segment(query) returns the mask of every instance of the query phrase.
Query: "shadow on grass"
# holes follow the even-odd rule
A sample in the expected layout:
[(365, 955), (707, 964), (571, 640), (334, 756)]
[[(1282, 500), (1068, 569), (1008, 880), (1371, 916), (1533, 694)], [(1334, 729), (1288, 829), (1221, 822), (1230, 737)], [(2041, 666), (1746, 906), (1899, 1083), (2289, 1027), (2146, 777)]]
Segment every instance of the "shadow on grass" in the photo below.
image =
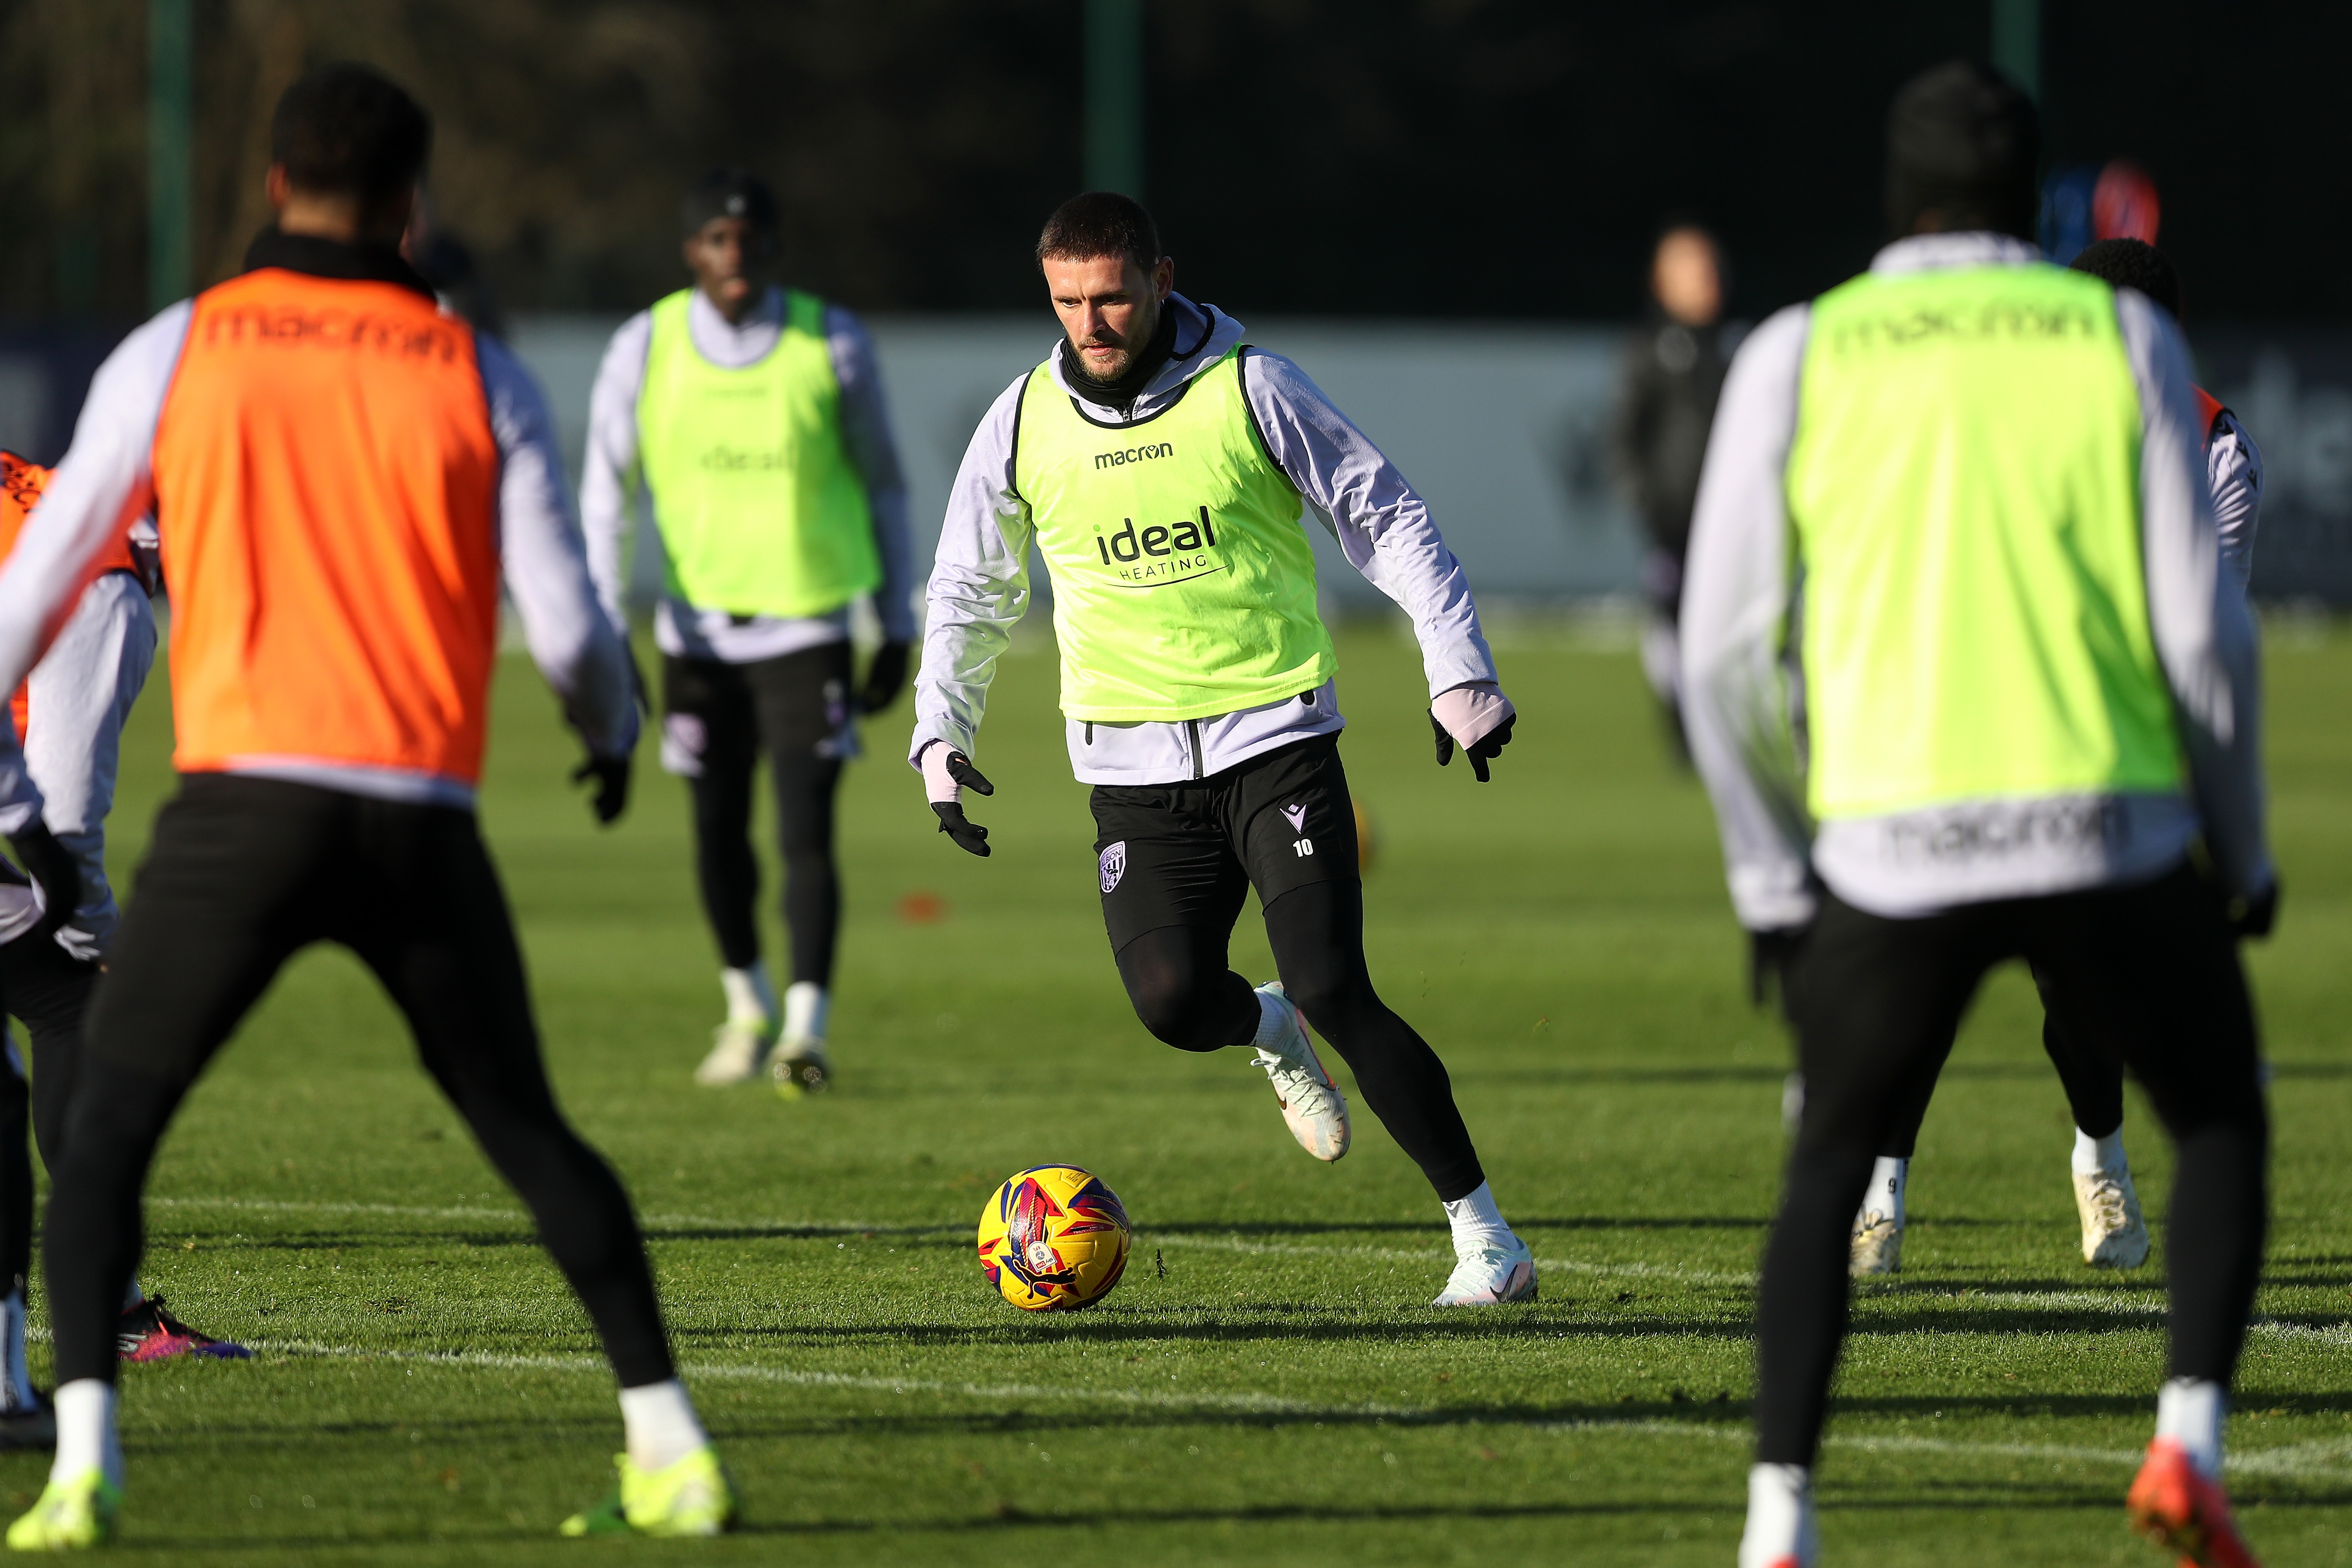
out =
[[(1274, 1503), (1240, 1507), (1031, 1509), (1003, 1497), (964, 1517), (895, 1520), (869, 1518), (745, 1523), (736, 1534), (777, 1539), (863, 1536), (891, 1539), (1075, 1530), (1095, 1531), (1109, 1527), (1246, 1526), (1309, 1523), (1346, 1526), (1452, 1521), (1643, 1518), (1711, 1519), (1714, 1531), (1727, 1537), (1737, 1532), (1738, 1499), (1727, 1492), (1696, 1499), (1580, 1502), (1500, 1502), (1467, 1498), (1456, 1502)], [(2071, 1487), (2042, 1482), (1964, 1482), (1900, 1496), (1832, 1497), (1823, 1502), (1825, 1514), (1978, 1513), (1988, 1508), (2053, 1515), (2079, 1512), (2117, 1514), (2117, 1488), (2101, 1485)], [(117, 1543), (113, 1552), (194, 1557), (261, 1551), (309, 1554), (408, 1545), (431, 1550), (548, 1543), (552, 1529), (517, 1528), (420, 1533), (390, 1531), (367, 1536), (309, 1534), (226, 1540), (128, 1541)], [(2334, 1509), (2352, 1500), (2352, 1493), (2336, 1492), (2263, 1497), (2263, 1511)]]

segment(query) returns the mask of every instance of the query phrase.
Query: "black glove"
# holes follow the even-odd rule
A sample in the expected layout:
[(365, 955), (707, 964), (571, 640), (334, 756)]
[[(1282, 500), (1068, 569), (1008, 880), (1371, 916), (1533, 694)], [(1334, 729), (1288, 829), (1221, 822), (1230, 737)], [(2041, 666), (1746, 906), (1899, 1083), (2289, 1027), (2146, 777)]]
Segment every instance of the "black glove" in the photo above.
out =
[(860, 713), (868, 715), (886, 710), (897, 698), (906, 685), (910, 645), (905, 642), (887, 641), (877, 648), (868, 666), (866, 681), (857, 699)]
[(569, 775), (573, 785), (593, 779), (594, 788), (589, 802), (598, 823), (609, 826), (625, 811), (630, 790), (632, 758), (629, 753), (609, 758), (592, 755)]
[[(1488, 761), (1496, 757), (1510, 740), (1516, 718), (1515, 713), (1465, 750), (1477, 781), (1483, 783), (1489, 780)], [(1455, 740), (1432, 711), (1430, 716), (1434, 735), (1436, 761), (1441, 768), (1449, 765), (1456, 747)]]
[(1748, 989), (1751, 1004), (1760, 1009), (1767, 1003), (1770, 992), (1777, 988), (1784, 1015), (1789, 1010), (1790, 966), (1810, 927), (1795, 926), (1749, 932)]
[(82, 886), (79, 863), (37, 817), (9, 839), (17, 862), (39, 888), (45, 904), (41, 920), (26, 935), (36, 937), (48, 937), (74, 915), (81, 901)]
[[(968, 820), (960, 803), (933, 801), (930, 805), (940, 820), (939, 831), (948, 834), (958, 846), (973, 854), (986, 859), (992, 852), (986, 841), (987, 829)], [(968, 757), (959, 750), (950, 750), (944, 766), (950, 778), (960, 786), (984, 796), (993, 796), (994, 787), (971, 762)]]
[(2274, 925), (2281, 894), (2280, 883), (2275, 875), (2266, 889), (2250, 897), (2231, 900), (2226, 906), (2226, 917), (2233, 936), (2241, 939), (2258, 939), (2269, 936)]

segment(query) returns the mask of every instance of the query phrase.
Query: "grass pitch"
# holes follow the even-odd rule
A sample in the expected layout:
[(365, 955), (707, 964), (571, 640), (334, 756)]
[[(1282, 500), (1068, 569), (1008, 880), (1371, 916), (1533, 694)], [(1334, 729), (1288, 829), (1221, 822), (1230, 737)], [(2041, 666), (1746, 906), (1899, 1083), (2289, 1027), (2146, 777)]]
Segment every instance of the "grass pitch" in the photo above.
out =
[[(125, 1549), (193, 1563), (510, 1563), (625, 1552), (642, 1560), (976, 1563), (1115, 1555), (1154, 1562), (1728, 1563), (1744, 1508), (1751, 1274), (1774, 1200), (1786, 1040), (1748, 1008), (1703, 793), (1667, 766), (1632, 658), (1559, 642), (1501, 649), (1523, 726), (1490, 787), (1431, 765), (1416, 655), (1388, 631), (1343, 637), (1348, 767), (1380, 834), (1369, 894), (1375, 977), (1444, 1056), (1503, 1206), (1539, 1256), (1544, 1299), (1530, 1307), (1444, 1313), (1424, 1307), (1451, 1262), (1434, 1199), (1368, 1113), (1347, 1161), (1323, 1168), (1298, 1152), (1242, 1052), (1202, 1059), (1160, 1048), (1126, 1009), (1099, 923), (1088, 814), (1062, 759), (1047, 648), (1032, 641), (1003, 666), (981, 759), (1001, 790), (979, 808), (999, 853), (975, 862), (939, 837), (898, 756), (908, 708), (876, 726), (844, 797), (849, 912), (835, 1025), (839, 1091), (804, 1104), (688, 1081), (720, 1009), (711, 947), (692, 897), (681, 787), (643, 762), (632, 816), (603, 833), (561, 781), (572, 753), (527, 664), (506, 661), (484, 812), (529, 950), (549, 1057), (569, 1111), (622, 1170), (644, 1215), (686, 1372), (747, 1498), (746, 1533), (720, 1543), (562, 1543), (557, 1520), (603, 1493), (620, 1422), (584, 1321), (455, 1118), (414, 1064), (398, 1019), (346, 955), (317, 949), (291, 967), (189, 1103), (152, 1175), (146, 1281), (195, 1322), (259, 1346), (255, 1363), (127, 1369)], [(1832, 1564), (2160, 1563), (2122, 1528), (2121, 1495), (2148, 1430), (2164, 1345), (2160, 1270), (2095, 1276), (2075, 1261), (2063, 1099), (2038, 1049), (2030, 987), (2007, 973), (1979, 1003), (1923, 1134), (1902, 1277), (1862, 1292), (1820, 1481)], [(2288, 894), (2280, 936), (2252, 955), (2277, 1079), (2276, 1230), (2231, 1441), (2248, 1531), (2273, 1564), (2352, 1563), (2352, 1058), (2343, 1043), (2352, 1008), (2352, 639), (2309, 630), (2271, 643), (2273, 781)], [(970, 1246), (982, 1199), (1012, 1170), (1047, 1160), (1083, 1163), (1113, 1184), (1139, 1224), (1135, 1263), (1103, 1308), (1065, 1319), (1026, 1320), (985, 1292)], [(167, 778), (168, 708), (160, 671), (128, 742), (116, 861), (134, 865)], [(2169, 1179), (2163, 1140), (2137, 1101), (2127, 1131), (2154, 1219)], [(0, 1455), (0, 1494), (19, 1508), (38, 1490), (46, 1458)], [(1234, 944), (1239, 968), (1272, 973), (1252, 908)]]

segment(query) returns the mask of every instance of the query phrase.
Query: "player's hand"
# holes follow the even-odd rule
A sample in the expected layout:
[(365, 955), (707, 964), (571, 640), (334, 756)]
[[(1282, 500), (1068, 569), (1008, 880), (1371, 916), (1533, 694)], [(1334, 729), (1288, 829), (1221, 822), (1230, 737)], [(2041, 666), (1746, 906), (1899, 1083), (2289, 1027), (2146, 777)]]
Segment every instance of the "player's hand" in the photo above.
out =
[[(1475, 779), (1482, 784), (1490, 780), (1488, 762), (1496, 757), (1511, 738), (1516, 717), (1514, 714), (1462, 750), (1470, 762)], [(1456, 740), (1433, 709), (1431, 716), (1435, 744), (1435, 758), (1440, 767), (1448, 766), (1456, 749)]]
[(11, 847), (18, 864), (39, 888), (44, 906), (41, 919), (26, 935), (42, 938), (49, 937), (75, 914), (82, 899), (80, 869), (76, 860), (37, 817), (10, 838)]
[(627, 805), (631, 782), (632, 757), (627, 753), (609, 758), (592, 755), (569, 775), (572, 785), (593, 780), (593, 787), (590, 800), (592, 810), (600, 825), (610, 825), (625, 813)]
[(2281, 894), (2280, 881), (2274, 876), (2265, 889), (2251, 897), (2231, 899), (2226, 905), (2226, 917), (2233, 936), (2241, 939), (2257, 939), (2269, 937), (2274, 925)]
[(877, 650), (868, 666), (866, 681), (857, 697), (860, 713), (869, 715), (885, 710), (896, 700), (905, 686), (909, 656), (909, 643), (900, 641), (886, 641)]
[(991, 854), (985, 827), (969, 821), (961, 804), (961, 789), (968, 788), (983, 796), (992, 796), (995, 787), (972, 765), (966, 755), (940, 741), (932, 741), (919, 756), (930, 805), (939, 819), (939, 829), (967, 852), (985, 858)]
[(1772, 991), (1777, 988), (1784, 1014), (1788, 1011), (1790, 993), (1790, 979), (1792, 964), (1810, 926), (1793, 926), (1749, 932), (1748, 985), (1751, 1005), (1759, 1008), (1765, 1006)]

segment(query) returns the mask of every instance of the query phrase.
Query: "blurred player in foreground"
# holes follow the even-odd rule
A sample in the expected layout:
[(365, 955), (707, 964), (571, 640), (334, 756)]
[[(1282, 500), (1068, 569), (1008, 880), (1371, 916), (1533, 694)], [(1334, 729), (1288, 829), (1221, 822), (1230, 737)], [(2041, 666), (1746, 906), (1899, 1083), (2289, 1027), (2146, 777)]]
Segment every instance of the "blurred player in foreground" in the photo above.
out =
[[(1695, 755), (1715, 801), (1738, 915), (1780, 972), (1798, 1033), (1805, 1102), (1759, 1289), (1758, 1437), (1741, 1568), (1802, 1568), (1816, 1553), (1811, 1475), (1846, 1320), (1851, 1217), (1898, 1116), (1938, 1071), (1983, 973), (2020, 956), (2053, 978), (2081, 1047), (2131, 1068), (2178, 1145), (2170, 1231), (2170, 1375), (2158, 1396), (2157, 1434), (2128, 1500), (2137, 1528), (2203, 1563), (2247, 1563), (2221, 1483), (2223, 1412), (2258, 1279), (2266, 1216), (2267, 1122), (2237, 935), (2268, 929), (2278, 889), (2264, 836), (2257, 646), (2242, 591), (2219, 553), (2186, 351), (2174, 322), (2142, 295), (2043, 264), (2032, 244), (2040, 134), (2031, 100), (1982, 66), (1935, 68), (1896, 95), (1889, 125), (1889, 245), (1864, 275), (1759, 327), (1733, 363), (1700, 490), (1685, 603), (1685, 676)], [(1781, 661), (1792, 634), (1802, 667), (1809, 762), (1800, 770)], [(1789, 625), (1797, 575), (1802, 573), (1802, 631)], [(2211, 876), (2191, 864), (2200, 835)]]
[[(11, 1041), (0, 1076), (0, 1262), (11, 1288), (0, 1305), (0, 1446), (47, 1445), (51, 1418), (28, 1381), (22, 1351), (34, 1226), (34, 1183), (26, 1140), (28, 1124), (47, 1166), (57, 1168), (85, 1010), (119, 916), (105, 865), (105, 821), (113, 801), (121, 727), (144, 685), (157, 641), (148, 600), (156, 570), (152, 527), (143, 520), (100, 556), (98, 574), (11, 706), (29, 773), (43, 800), (42, 820), (76, 864), (80, 895), (62, 924), (44, 934), (44, 890), (5, 861), (0, 861), (0, 988), (7, 1012), (25, 1023), (31, 1048), (31, 1083)], [(194, 1330), (132, 1279), (116, 1337), (121, 1357), (142, 1363), (184, 1354), (243, 1359), (249, 1352)], [(0, 451), (0, 562), (9, 555), (50, 471)]]
[(1649, 538), (1641, 572), (1650, 611), (1641, 645), (1643, 668), (1665, 717), (1675, 755), (1688, 759), (1681, 709), (1678, 624), (1691, 517), (1705, 449), (1727, 366), (1722, 260), (1713, 235), (1693, 225), (1678, 225), (1659, 238), (1651, 270), (1652, 313), (1626, 345), (1611, 435), (1612, 464), (1619, 487), (1639, 514)]
[[(2123, 1142), (2123, 1062), (2085, 1046), (2066, 1019), (2068, 994), (2038, 967), (2032, 973), (2045, 1009), (2043, 1042), (2066, 1092), (2076, 1130), (2070, 1161), (2085, 1265), (2129, 1270), (2145, 1264), (2151, 1247)], [(2223, 562), (2242, 592), (2249, 580), (2263, 479), (2260, 451), (2234, 413), (2201, 387), (2194, 387), (2206, 472)], [(1898, 1122), (1892, 1140), (1877, 1161), (1853, 1232), (1851, 1272), (1857, 1278), (1895, 1273), (1899, 1270), (1910, 1162), (1934, 1084), (1930, 1079)], [(2120, 288), (2134, 288), (2185, 323), (2181, 287), (2171, 265), (2155, 246), (2136, 238), (2096, 241), (2068, 265)]]
[[(684, 256), (696, 282), (627, 320), (614, 336), (594, 383), (582, 505), (591, 564), (605, 610), (622, 632), (629, 489), (644, 486), (666, 568), (655, 632), (663, 657), (663, 764), (688, 782), (703, 904), (719, 948), (728, 1015), (696, 1077), (709, 1085), (753, 1079), (782, 1029), (772, 1071), (788, 1096), (826, 1087), (829, 999), (840, 916), (834, 805), (845, 760), (856, 754), (855, 715), (886, 709), (903, 687), (914, 630), (907, 501), (872, 341), (847, 309), (770, 280), (778, 247), (778, 208), (765, 184), (739, 170), (719, 169), (686, 198)], [(776, 802), (793, 978), (780, 1008), (763, 959), (755, 912), (759, 873), (750, 836), (754, 766), (765, 750)], [(851, 602), (872, 591), (884, 636), (861, 687), (852, 692)]]
[[(987, 855), (986, 831), (966, 820), (961, 790), (994, 791), (969, 761), (997, 662), (1028, 604), (1027, 559), (1033, 541), (1052, 574), (1067, 749), (1077, 779), (1091, 784), (1104, 915), (1119, 972), (1140, 1019), (1163, 1043), (1197, 1052), (1251, 1046), (1298, 1142), (1318, 1159), (1338, 1160), (1349, 1146), (1348, 1106), (1307, 1037), (1309, 1020), (1349, 1061), (1370, 1106), (1435, 1187), (1451, 1224), (1457, 1265), (1433, 1305), (1474, 1305), (1533, 1299), (1538, 1289), (1531, 1252), (1500, 1216), (1437, 1055), (1374, 991), (1364, 956), (1356, 821), (1338, 749), (1335, 653), (1318, 612), (1306, 503), (1328, 515), (1347, 559), (1412, 615), (1423, 653), (1439, 763), (1462, 748), (1482, 783), (1514, 725), (1462, 570), (1404, 477), (1291, 361), (1248, 347), (1240, 323), (1173, 291), (1174, 267), (1148, 213), (1124, 195), (1093, 192), (1065, 203), (1047, 223), (1035, 253), (1066, 336), (1046, 361), (1006, 388), (975, 433), (955, 483), (929, 590), (929, 614), (911, 752), (944, 831), (970, 852)], [(1230, 932), (1253, 886), (1282, 980), (1254, 988), (1226, 966)]]
[[(288, 957), (317, 940), (341, 942), (373, 969), (411, 1024), (425, 1064), (534, 1216), (542, 1239), (595, 1324), (619, 1379), (628, 1441), (615, 1501), (564, 1527), (711, 1534), (732, 1518), (732, 1492), (676, 1374), (642, 1241), (620, 1182), (562, 1119), (543, 1072), (520, 949), (473, 812), (496, 646), (501, 568), (533, 653), (588, 747), (597, 816), (609, 822), (624, 808), (637, 718), (626, 653), (598, 607), (569, 515), (551, 432), (539, 392), (506, 350), (444, 312), (395, 250), (430, 144), (430, 123), (408, 95), (372, 70), (344, 65), (315, 71), (289, 89), (274, 113), (268, 192), (279, 221), (253, 242), (245, 275), (165, 311), (131, 335), (98, 372), (69, 449), (0, 579), (0, 690), (14, 687), (72, 611), (93, 562), (152, 502), (173, 597), (172, 669), (180, 790), (165, 807), (89, 1011), (45, 1232), (58, 1375), (58, 1449), (47, 1490), (6, 1533), (12, 1549), (89, 1547), (110, 1536), (124, 1479), (115, 1419), (113, 1321), (141, 1248), (140, 1189), (178, 1103)], [(0, 752), (0, 811), (24, 809), (13, 737)]]

